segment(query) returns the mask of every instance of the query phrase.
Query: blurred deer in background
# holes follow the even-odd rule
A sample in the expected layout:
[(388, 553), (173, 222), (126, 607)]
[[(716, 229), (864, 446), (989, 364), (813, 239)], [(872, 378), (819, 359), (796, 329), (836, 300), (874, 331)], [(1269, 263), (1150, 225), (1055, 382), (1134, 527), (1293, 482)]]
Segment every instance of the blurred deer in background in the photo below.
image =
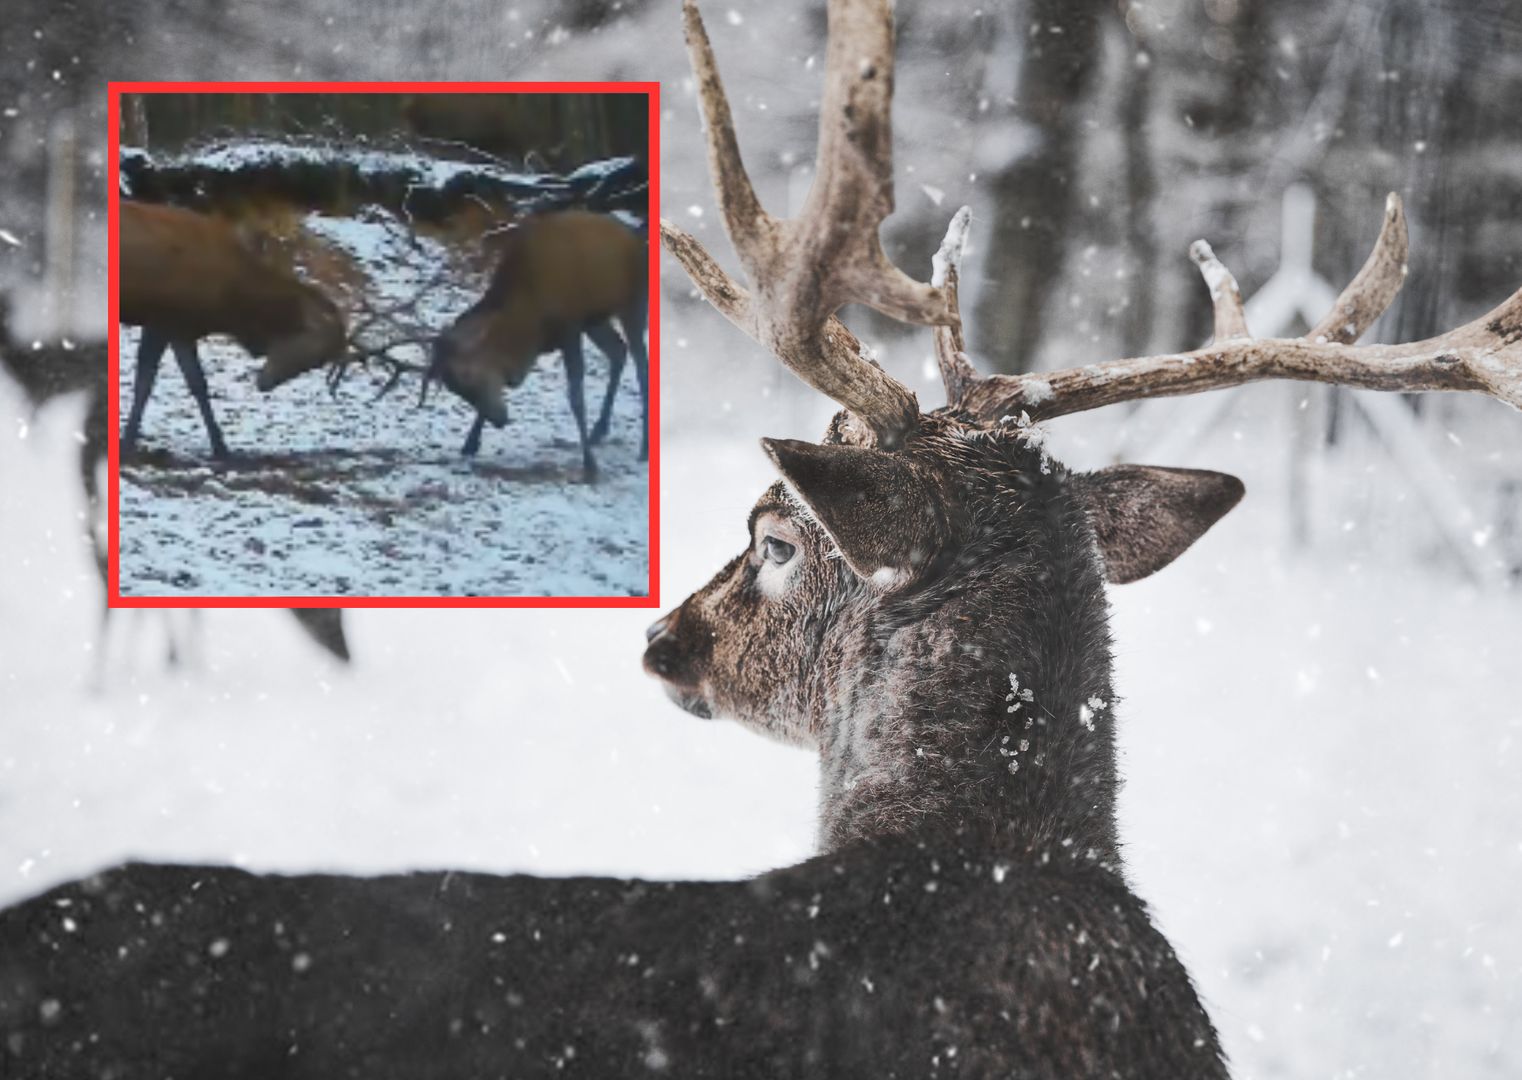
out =
[[(86, 499), (85, 527), (103, 589), (108, 586), (108, 551), (98, 472), (107, 459), (109, 434), (108, 397), (109, 352), (105, 342), (78, 343), (70, 341), (22, 343), (15, 340), (11, 330), (9, 297), (0, 296), (0, 366), (20, 387), (33, 409), (40, 409), (61, 398), (77, 393), (84, 394), (86, 411), (81, 429), (78, 464), (79, 476)], [(304, 631), (334, 657), (347, 663), (349, 655), (340, 609), (290, 609)], [(172, 662), (184, 649), (171, 632), (169, 647)], [(103, 599), (102, 624), (109, 617), (110, 609)], [(102, 632), (102, 664), (105, 637)]]
[[(648, 458), (649, 420), (648, 362), (644, 343), (648, 298), (646, 240), (640, 233), (612, 215), (575, 210), (534, 215), (511, 231), (486, 294), (435, 341), (423, 389), (435, 378), (474, 407), (478, 414), (462, 450), (467, 456), (477, 453), (485, 421), (500, 429), (508, 420), (503, 388), (522, 385), (540, 354), (559, 350), (565, 363), (570, 407), (577, 424), (586, 474), (595, 476), (596, 466), (591, 447), (606, 437), (627, 351), (632, 353), (642, 400), (643, 423), (639, 461)], [(583, 333), (608, 357), (609, 378), (599, 419), (588, 432), (583, 391), (585, 366), (581, 342)], [(609, 323), (614, 319), (624, 331), (622, 341)]]
[(264, 261), (228, 223), (181, 208), (122, 201), (119, 216), (119, 319), (122, 324), (142, 327), (133, 386), (133, 400), (122, 441), (124, 451), (135, 446), (165, 347), (172, 350), (206, 427), (215, 458), (227, 457), (228, 450), (213, 413), (196, 342), (209, 334), (228, 334), (255, 357), (266, 356), (255, 383), (265, 393), (291, 379), (342, 357), (347, 344), (343, 317), (336, 305), (317, 288)]
[[(684, 10), (721, 209), (752, 289), (732, 281), (691, 237), (663, 222), (663, 238), (713, 304), (842, 407), (822, 444), (766, 439), (781, 478), (752, 510), (747, 546), (715, 579), (651, 628), (644, 663), (684, 708), (816, 749), (821, 757), (821, 856), (745, 883), (655, 883), (434, 872), (376, 878), (256, 875), (224, 867), (123, 866), (0, 912), (0, 1061), (14, 1077), (156, 1073), (273, 1078), (594, 1075), (883, 1077), (945, 1071), (972, 1076), (1224, 1078), (1220, 1045), (1184, 969), (1125, 880), (1115, 821), (1114, 699), (1104, 583), (1137, 580), (1167, 565), (1237, 502), (1242, 486), (1222, 473), (1127, 466), (1073, 474), (1045, 454), (1029, 418), (1262, 378), (1297, 377), (1384, 389), (1477, 389), (1522, 407), (1522, 290), (1486, 317), (1435, 340), (1404, 346), (1349, 347), (1392, 298), (1404, 272), (1405, 226), (1395, 199), (1368, 264), (1306, 340), (1247, 339), (1235, 283), (1211, 254), (1197, 252), (1215, 298), (1218, 341), (1207, 349), (1026, 376), (978, 378), (962, 350), (956, 292), (965, 210), (954, 221), (927, 286), (888, 264), (877, 231), (891, 209), (892, 16), (887, 0), (831, 0), (816, 182), (799, 219), (775, 220), (761, 208), (746, 176), (708, 37), (690, 0)], [(856, 300), (906, 321), (933, 325), (948, 405), (924, 414), (911, 391), (869, 362), (834, 311)]]

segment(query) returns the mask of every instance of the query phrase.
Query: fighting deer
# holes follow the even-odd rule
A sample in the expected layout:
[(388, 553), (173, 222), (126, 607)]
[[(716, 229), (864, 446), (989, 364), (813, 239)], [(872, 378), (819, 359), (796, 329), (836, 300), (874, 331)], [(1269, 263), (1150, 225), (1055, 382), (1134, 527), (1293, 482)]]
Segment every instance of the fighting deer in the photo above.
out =
[[(108, 354), (105, 342), (37, 342), (30, 345), (14, 340), (10, 326), (9, 297), (0, 297), (0, 365), (22, 390), (33, 409), (41, 409), (56, 400), (78, 393), (85, 395), (86, 413), (80, 434), (78, 465), (80, 480), (86, 499), (85, 527), (103, 590), (108, 582), (108, 547), (98, 520), (101, 509), (98, 474), (106, 459), (108, 427), (107, 398)], [(330, 654), (347, 663), (349, 655), (340, 609), (290, 609), (303, 630)], [(170, 654), (172, 659), (180, 652), (171, 635)], [(102, 621), (109, 617), (110, 607), (103, 602)]]
[(229, 452), (212, 410), (205, 374), (197, 350), (198, 339), (213, 334), (228, 334), (253, 356), (266, 358), (255, 379), (259, 390), (267, 393), (296, 376), (340, 358), (347, 344), (343, 317), (335, 304), (318, 289), (263, 260), (241, 234), (226, 222), (182, 208), (123, 201), (119, 217), (119, 318), (122, 324), (142, 327), (136, 361), (132, 404), (121, 445), (127, 451), (135, 446), (165, 348), (172, 350), (208, 432), (214, 457), (225, 458)]
[[(1478, 322), (1416, 345), (1351, 347), (1399, 286), (1406, 251), (1402, 216), (1394, 200), (1370, 261), (1306, 341), (1247, 339), (1238, 294), (1217, 260), (1199, 251), (1214, 292), (1218, 341), (1202, 350), (1029, 376), (978, 378), (961, 347), (955, 280), (966, 215), (958, 215), (928, 286), (888, 264), (876, 235), (891, 206), (892, 23), (887, 0), (831, 0), (816, 184), (799, 218), (779, 221), (762, 211), (745, 173), (710, 45), (691, 0), (684, 9), (721, 210), (752, 289), (732, 281), (690, 236), (663, 222), (664, 241), (717, 308), (843, 409), (820, 445), (781, 439), (764, 444), (782, 477), (754, 507), (745, 551), (651, 630), (644, 663), (684, 708), (818, 749), (823, 777), (820, 856), (746, 883), (657, 883), (433, 872), (383, 878), (262, 876), (222, 867), (128, 866), (58, 888), (0, 914), (0, 1062), (8, 1076), (164, 1075), (278, 1078), (622, 1075), (885, 1077), (957, 1072), (972, 1076), (1225, 1077), (1218, 1040), (1181, 964), (1125, 881), (1115, 838), (1114, 700), (1104, 587), (1159, 571), (1233, 505), (1242, 488), (1224, 474), (1128, 466), (1073, 474), (1045, 455), (1025, 415), (1059, 416), (1108, 403), (1282, 376), (1393, 389), (1480, 390), (1522, 407), (1522, 290)], [(933, 325), (949, 404), (923, 414), (912, 392), (866, 359), (834, 311), (859, 300), (906, 321)]]
[[(540, 354), (559, 350), (565, 366), (570, 407), (578, 428), (586, 474), (597, 473), (591, 447), (606, 437), (627, 352), (632, 353), (644, 411), (639, 461), (648, 458), (648, 365), (643, 338), (647, 317), (647, 250), (644, 236), (611, 215), (573, 210), (536, 215), (509, 232), (499, 264), (484, 295), (435, 341), (423, 389), (435, 378), (478, 411), (462, 450), (467, 457), (478, 452), (485, 422), (502, 428), (509, 419), (502, 391), (522, 384)], [(585, 366), (580, 339), (585, 333), (608, 358), (609, 379), (599, 416), (589, 433), (583, 391)], [(623, 330), (622, 341), (609, 322), (615, 319)]]

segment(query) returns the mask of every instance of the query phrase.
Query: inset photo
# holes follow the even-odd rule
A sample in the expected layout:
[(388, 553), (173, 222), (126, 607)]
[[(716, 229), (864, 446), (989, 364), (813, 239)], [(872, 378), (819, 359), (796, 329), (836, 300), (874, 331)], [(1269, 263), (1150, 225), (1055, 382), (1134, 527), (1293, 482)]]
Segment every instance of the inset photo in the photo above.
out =
[(174, 84), (112, 84), (111, 345), (110, 591), (113, 606), (297, 604), (325, 600), (355, 606), (392, 604), (649, 606), (656, 602), (659, 437), (657, 264), (650, 228), (658, 198), (657, 85), (650, 83), (548, 84)]

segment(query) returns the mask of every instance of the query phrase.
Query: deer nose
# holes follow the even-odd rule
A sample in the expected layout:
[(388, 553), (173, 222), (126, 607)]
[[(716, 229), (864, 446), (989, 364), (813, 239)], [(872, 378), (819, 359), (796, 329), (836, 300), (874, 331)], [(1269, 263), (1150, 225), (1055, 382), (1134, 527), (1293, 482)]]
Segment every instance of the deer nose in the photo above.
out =
[(672, 616), (668, 613), (648, 626), (645, 632), (647, 643), (652, 643), (665, 634), (669, 628)]

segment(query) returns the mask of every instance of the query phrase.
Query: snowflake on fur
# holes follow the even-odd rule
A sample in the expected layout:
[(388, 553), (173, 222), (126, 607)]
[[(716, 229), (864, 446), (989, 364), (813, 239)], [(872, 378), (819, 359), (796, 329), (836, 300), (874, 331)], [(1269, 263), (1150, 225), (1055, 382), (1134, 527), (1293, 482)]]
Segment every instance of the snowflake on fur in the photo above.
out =
[(1021, 689), (1018, 677), (1013, 671), (1009, 675), (1010, 692), (1004, 697), (1007, 704), (1006, 713), (1013, 714), (1018, 712), (1022, 705), (1034, 701), (1034, 691), (1028, 688)]

